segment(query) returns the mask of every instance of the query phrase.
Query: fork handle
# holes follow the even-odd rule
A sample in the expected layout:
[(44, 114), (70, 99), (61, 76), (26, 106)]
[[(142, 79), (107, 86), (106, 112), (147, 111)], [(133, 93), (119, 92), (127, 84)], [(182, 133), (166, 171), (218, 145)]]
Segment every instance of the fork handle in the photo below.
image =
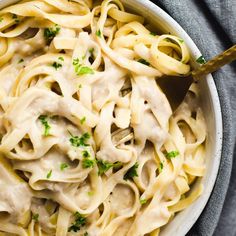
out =
[(230, 48), (222, 53), (218, 55), (201, 66), (193, 71), (192, 74), (193, 77), (195, 81), (197, 81), (202, 77), (210, 73), (214, 72), (226, 64), (227, 64), (235, 60), (236, 60), (236, 45), (235, 45)]

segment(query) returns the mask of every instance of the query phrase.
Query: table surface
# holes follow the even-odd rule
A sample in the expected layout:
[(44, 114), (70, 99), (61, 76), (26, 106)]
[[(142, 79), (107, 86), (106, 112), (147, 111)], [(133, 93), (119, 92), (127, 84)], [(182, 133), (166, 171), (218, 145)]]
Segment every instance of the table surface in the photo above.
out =
[[(197, 222), (188, 234), (188, 236), (211, 236), (209, 235), (220, 236), (224, 235), (231, 236), (236, 236), (236, 148), (234, 148), (236, 141), (236, 62), (229, 65), (225, 66), (213, 75), (219, 95), (222, 109), (224, 135), (223, 142), (223, 148), (222, 159), (215, 187), (206, 207)], [(194, 41), (206, 59), (209, 59), (236, 43), (236, 0), (152, 0), (168, 13), (181, 25)], [(233, 149), (234, 151), (234, 158), (233, 157)]]

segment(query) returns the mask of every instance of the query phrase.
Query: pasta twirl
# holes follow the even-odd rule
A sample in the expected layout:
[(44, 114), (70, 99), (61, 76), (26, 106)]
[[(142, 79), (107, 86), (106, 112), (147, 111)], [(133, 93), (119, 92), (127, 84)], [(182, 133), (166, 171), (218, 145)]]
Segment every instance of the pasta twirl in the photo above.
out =
[(194, 181), (204, 175), (205, 167), (205, 149), (206, 129), (203, 115), (198, 103), (198, 85), (193, 85), (181, 106), (173, 114), (168, 100), (158, 85), (158, 78), (165, 75), (184, 75), (189, 73), (190, 69), (189, 61), (190, 57), (187, 47), (181, 38), (169, 34), (157, 35), (147, 29), (144, 17), (126, 12), (120, 0), (105, 0), (95, 4), (91, 1), (41, 0), (19, 2), (0, 11), (0, 147), (0, 235), (37, 236), (41, 235), (126, 236), (158, 235), (161, 231), (161, 227), (166, 225), (176, 213), (188, 207), (203, 192), (202, 185), (193, 185)]

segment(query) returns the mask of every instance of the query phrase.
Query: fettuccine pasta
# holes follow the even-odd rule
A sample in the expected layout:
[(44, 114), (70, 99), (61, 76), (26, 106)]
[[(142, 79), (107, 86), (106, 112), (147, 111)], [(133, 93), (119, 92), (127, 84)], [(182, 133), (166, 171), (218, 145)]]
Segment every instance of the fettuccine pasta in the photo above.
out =
[(203, 187), (194, 183), (205, 174), (205, 149), (206, 129), (203, 115), (198, 102), (198, 89), (196, 84), (192, 86), (185, 100), (175, 113), (172, 112), (170, 104), (158, 84), (158, 78), (165, 75), (183, 76), (190, 72), (190, 56), (185, 42), (178, 37), (170, 34), (157, 34), (152, 32), (144, 17), (126, 12), (120, 0), (106, 0), (94, 3), (90, 0), (25, 0), (0, 11), (0, 159), (0, 235), (40, 236), (47, 235), (65, 236), (70, 235), (93, 236), (157, 236), (174, 216), (178, 212), (186, 208), (202, 194)]

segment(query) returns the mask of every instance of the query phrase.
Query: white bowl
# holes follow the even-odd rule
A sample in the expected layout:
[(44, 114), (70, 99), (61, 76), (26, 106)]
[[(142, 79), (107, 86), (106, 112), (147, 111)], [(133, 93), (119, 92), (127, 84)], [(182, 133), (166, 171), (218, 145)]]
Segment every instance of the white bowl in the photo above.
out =
[[(200, 91), (200, 98), (207, 125), (206, 160), (206, 171), (205, 175), (201, 180), (204, 186), (204, 192), (191, 206), (176, 215), (170, 223), (162, 229), (160, 236), (183, 236), (190, 230), (200, 215), (207, 203), (215, 183), (221, 158), (222, 140), (223, 131), (222, 128), (222, 120), (221, 109), (218, 95), (215, 84), (211, 75), (209, 75), (199, 83)], [(180, 25), (170, 16), (160, 8), (148, 0), (121, 0), (127, 9), (133, 12), (135, 12), (145, 17), (149, 23), (160, 31), (168, 33), (169, 32), (182, 38), (188, 46), (191, 56), (193, 66), (197, 66), (196, 59), (202, 55), (196, 45)]]
[[(199, 83), (200, 89), (200, 98), (202, 102), (202, 107), (204, 114), (208, 114), (205, 117), (208, 130), (206, 149), (206, 174), (201, 180), (204, 186), (204, 191), (197, 201), (196, 201), (189, 207), (176, 215), (172, 221), (162, 230), (160, 236), (182, 236), (186, 234), (194, 224), (203, 210), (209, 198), (215, 183), (219, 167), (221, 157), (222, 139), (223, 130), (222, 129), (222, 120), (220, 104), (218, 95), (215, 84), (211, 75), (209, 75)], [(195, 62), (198, 57), (202, 55), (197, 47), (192, 40), (179, 24), (165, 12), (160, 8), (148, 0), (122, 0), (127, 9), (133, 12), (135, 12), (145, 17), (152, 25), (156, 27), (158, 31), (169, 32), (182, 38), (188, 46), (191, 56), (193, 65), (198, 66)], [(19, 0), (0, 0), (0, 9), (18, 1)]]

